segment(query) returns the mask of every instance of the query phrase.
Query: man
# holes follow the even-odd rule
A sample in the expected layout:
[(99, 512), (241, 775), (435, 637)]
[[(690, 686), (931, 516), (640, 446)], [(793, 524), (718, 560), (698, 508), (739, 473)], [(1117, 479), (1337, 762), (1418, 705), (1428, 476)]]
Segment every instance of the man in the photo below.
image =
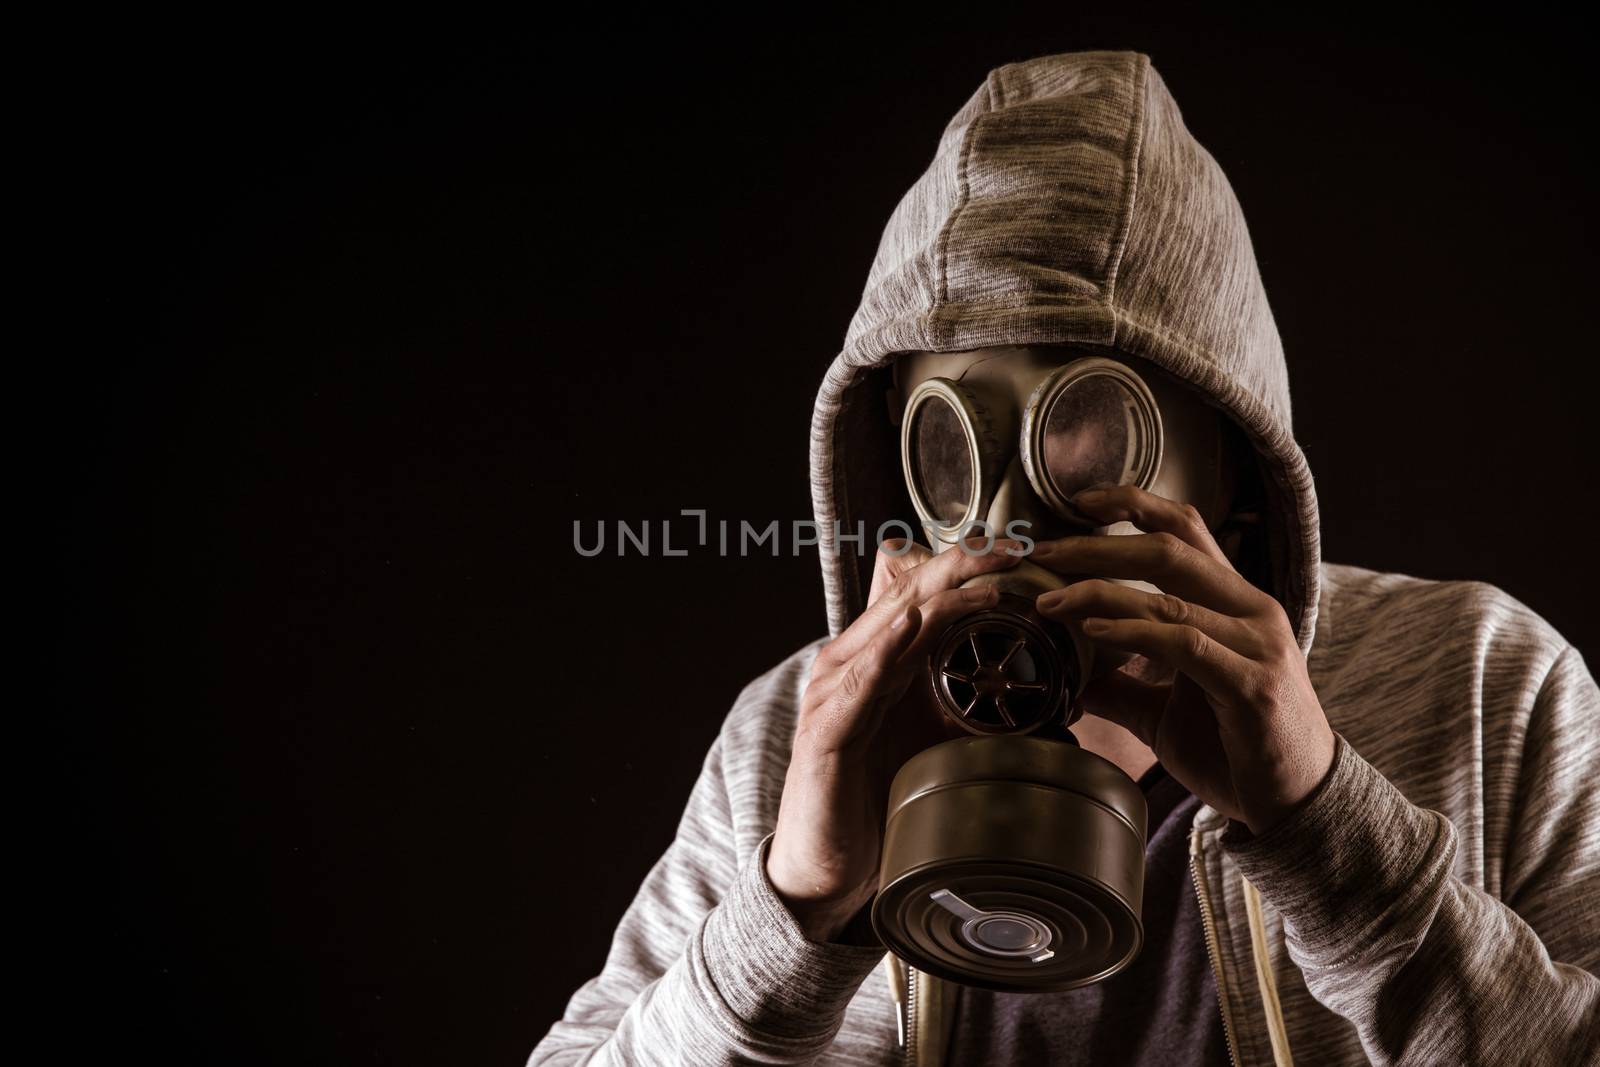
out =
[[(749, 685), (723, 725), (673, 841), (622, 920), (603, 972), (579, 990), (529, 1062), (886, 1064), (891, 1062), (1586, 1063), (1600, 1055), (1600, 691), (1578, 652), (1532, 610), (1482, 582), (1434, 582), (1321, 561), (1314, 482), (1292, 434), (1286, 364), (1238, 204), (1217, 164), (1193, 138), (1147, 56), (1086, 51), (998, 67), (946, 127), (933, 161), (890, 217), (858, 311), (819, 394), (812, 429), (812, 482), (831, 631)], [(1145, 949), (1129, 971), (1069, 994), (983, 994), (896, 965), (864, 921), (877, 873), (886, 780), (910, 754), (950, 733), (920, 699), (930, 636), (992, 596), (974, 578), (1023, 564), (1006, 551), (841, 551), (840, 536), (918, 518), (895, 425), (916, 382), (990, 375), (994, 397), (1032, 365), (1061, 366), (1093, 354), (1188, 396), (1162, 408), (1200, 427), (1209, 412), (1228, 446), (1209, 477), (1191, 447), (1172, 458), (1195, 473), (1182, 492), (1124, 485), (1052, 502), (1012, 435), (993, 435), (993, 493), (963, 485), (969, 510), (984, 519), (1040, 519), (1027, 564), (1078, 579), (1038, 598), (1037, 609), (1136, 659), (1086, 690), (1078, 740), (1138, 779), (1150, 809)], [(1116, 536), (1063, 536), (1050, 517), (1067, 511)]]

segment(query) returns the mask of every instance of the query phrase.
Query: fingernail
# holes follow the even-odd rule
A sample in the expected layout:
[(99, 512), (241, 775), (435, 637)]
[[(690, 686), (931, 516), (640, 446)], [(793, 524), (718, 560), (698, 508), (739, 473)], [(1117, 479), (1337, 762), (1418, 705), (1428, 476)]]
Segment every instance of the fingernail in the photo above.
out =
[(1106, 620), (1098, 618), (1085, 618), (1080, 624), (1083, 631), (1091, 634), (1105, 632), (1110, 624)]
[(1107, 492), (1103, 489), (1086, 489), (1080, 491), (1069, 498), (1073, 504), (1092, 506), (1102, 503), (1107, 499)]
[(995, 586), (991, 585), (968, 587), (964, 592), (966, 600), (971, 603), (983, 603), (997, 598), (998, 592)]

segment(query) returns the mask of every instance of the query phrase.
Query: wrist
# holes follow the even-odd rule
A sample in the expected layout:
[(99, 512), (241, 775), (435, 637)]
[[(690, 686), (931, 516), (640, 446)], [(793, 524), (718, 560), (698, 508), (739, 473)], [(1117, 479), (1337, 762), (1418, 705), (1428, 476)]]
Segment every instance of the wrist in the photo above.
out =
[[(1300, 955), (1314, 966), (1339, 958), (1342, 967), (1360, 969), (1360, 957), (1383, 953), (1393, 938), (1408, 936), (1395, 931), (1396, 916), (1425, 917), (1434, 915), (1442, 885), (1452, 877), (1452, 859), (1459, 844), (1453, 823), (1438, 812), (1417, 806), (1341, 738), (1328, 778), (1290, 818), (1253, 838), (1230, 826), (1218, 840), (1242, 873), (1294, 929)], [(1377, 940), (1351, 934), (1379, 932)]]
[(1336, 744), (1331, 728), (1325, 728), (1325, 735), (1310, 747), (1311, 753), (1299, 764), (1299, 772), (1291, 778), (1289, 784), (1266, 803), (1254, 805), (1249, 812), (1243, 812), (1240, 820), (1252, 835), (1260, 836), (1282, 823), (1307, 804), (1329, 778), (1334, 760)]
[(768, 879), (776, 896), (794, 918), (809, 940), (821, 943), (836, 941), (858, 915), (875, 890), (875, 885), (861, 887), (844, 895), (831, 895), (805, 891), (796, 887), (804, 884), (804, 880), (792, 878), (785, 869), (775, 847), (769, 854), (766, 867)]
[(884, 949), (878, 945), (812, 943), (774, 892), (766, 869), (772, 835), (768, 833), (718, 904), (710, 910), (685, 950), (699, 999), (709, 994), (715, 1014), (696, 1013), (684, 1022), (691, 1028), (678, 1034), (688, 1048), (724, 1044), (731, 1027), (757, 1039), (770, 1054), (781, 1040), (785, 1062), (808, 1062), (825, 1053), (862, 982), (882, 963)]
[(856, 925), (854, 921), (861, 910), (859, 906), (852, 910), (831, 906), (812, 909), (802, 904), (792, 904), (785, 900), (785, 906), (789, 908), (808, 940), (819, 943), (837, 943), (843, 940), (844, 931)]

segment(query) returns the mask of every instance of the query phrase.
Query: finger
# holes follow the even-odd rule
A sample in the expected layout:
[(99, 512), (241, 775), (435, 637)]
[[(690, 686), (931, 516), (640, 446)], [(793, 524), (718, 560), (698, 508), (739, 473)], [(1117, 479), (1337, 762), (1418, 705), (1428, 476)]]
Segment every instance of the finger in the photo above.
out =
[(893, 538), (882, 541), (875, 562), (868, 602), (875, 602), (894, 579), (931, 558), (932, 554), (928, 548), (906, 538)]
[(921, 628), (923, 620), (918, 607), (912, 604), (887, 625), (881, 628), (863, 650), (846, 665), (837, 682), (814, 716), (802, 726), (800, 733), (818, 754), (828, 754), (842, 751), (872, 736), (886, 678)]
[(901, 654), (886, 686), (891, 702), (904, 694), (911, 684), (924, 677), (928, 669), (928, 658), (950, 623), (971, 612), (992, 606), (998, 601), (999, 591), (992, 584), (941, 591), (919, 606), (922, 624), (916, 637)]
[(1079, 697), (1085, 712), (1113, 722), (1127, 730), (1147, 746), (1154, 748), (1157, 731), (1171, 690), (1169, 686), (1149, 684), (1131, 677), (1119, 668), (1092, 680)]
[(905, 654), (904, 659), (915, 667), (925, 667), (927, 657), (941, 638), (950, 623), (971, 612), (994, 606), (999, 600), (999, 590), (991, 584), (940, 591), (930, 598), (919, 607), (925, 620), (923, 628)]
[(1022, 557), (1022, 546), (1016, 541), (997, 539), (988, 545), (983, 538), (972, 538), (965, 550), (958, 545), (930, 557), (891, 580), (882, 593), (823, 653), (829, 657), (824, 663), (838, 666), (847, 663), (893, 618), (913, 604), (921, 604), (940, 591), (956, 587), (973, 577), (1014, 567)]
[(1261, 667), (1191, 626), (1154, 622), (1141, 619), (1104, 619), (1093, 617), (1084, 619), (1081, 625), (1084, 633), (1093, 641), (1136, 652), (1167, 663), (1193, 680), (1206, 692), (1222, 726), (1237, 729), (1245, 724), (1246, 710), (1263, 705)]
[[(1185, 699), (1187, 689), (1197, 689), (1196, 682), (1180, 674), (1171, 685), (1154, 685), (1140, 681), (1119, 670), (1092, 681), (1081, 696), (1086, 712), (1114, 722), (1131, 732), (1157, 755), (1170, 772), (1182, 773), (1182, 767), (1227, 767), (1228, 757), (1219, 735), (1215, 717), (1205, 711), (1206, 705), (1202, 700)], [(1169, 714), (1169, 708), (1176, 701), (1182, 711)]]
[(1247, 617), (1260, 617), (1277, 604), (1270, 596), (1253, 585), (1227, 563), (1217, 561), (1169, 532), (1138, 534), (1073, 536), (1036, 543), (1033, 554), (1034, 562), (1063, 575), (1086, 575), (1147, 581), (1162, 590), (1225, 615)]
[(1105, 524), (1127, 521), (1147, 533), (1163, 532), (1171, 534), (1219, 563), (1232, 569), (1232, 565), (1216, 541), (1199, 510), (1189, 504), (1163, 497), (1134, 485), (1116, 485), (1083, 490), (1070, 498), (1072, 504), (1087, 515)]
[(1129, 618), (1194, 627), (1247, 658), (1260, 659), (1266, 651), (1257, 631), (1246, 621), (1222, 614), (1169, 593), (1153, 593), (1102, 579), (1088, 579), (1042, 594), (1035, 599), (1039, 613), (1061, 621), (1084, 617)]

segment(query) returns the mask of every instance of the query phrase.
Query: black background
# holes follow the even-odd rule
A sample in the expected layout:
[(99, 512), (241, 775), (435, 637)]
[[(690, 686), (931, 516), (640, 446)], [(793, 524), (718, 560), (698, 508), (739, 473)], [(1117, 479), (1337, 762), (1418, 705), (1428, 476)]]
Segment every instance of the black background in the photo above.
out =
[(1591, 614), (1592, 405), (1581, 375), (1592, 360), (1594, 190), (1582, 38), (1559, 27), (1409, 39), (1379, 28), (1335, 35), (1201, 23), (1075, 19), (1055, 13), (926, 33), (610, 25), (570, 35), (421, 28), (244, 27), (197, 41), (172, 28), (130, 27), (58, 67), (50, 165), (71, 207), (57, 217), (77, 301), (49, 389), (59, 472), (54, 697), (70, 766), (48, 806), (66, 820), (50, 865), (69, 918), (50, 928), (53, 979), (80, 1022), (69, 1036), (83, 1057), (150, 1049), (172, 1062), (521, 1063), (577, 986), (600, 968), (613, 926), (672, 833), (707, 746), (740, 687), (825, 629), (817, 558), (582, 558), (572, 550), (572, 521), (659, 520), (690, 506), (760, 522), (809, 518), (806, 439), (814, 393), (843, 336), (888, 213), (929, 160), (942, 126), (996, 64), (1051, 52), (1103, 47), (1146, 50), (1241, 198), (1291, 365), (1296, 430), (1318, 481), (1326, 559), (1435, 578), (1489, 580), (1534, 607), (1594, 661), (1600, 628)]

